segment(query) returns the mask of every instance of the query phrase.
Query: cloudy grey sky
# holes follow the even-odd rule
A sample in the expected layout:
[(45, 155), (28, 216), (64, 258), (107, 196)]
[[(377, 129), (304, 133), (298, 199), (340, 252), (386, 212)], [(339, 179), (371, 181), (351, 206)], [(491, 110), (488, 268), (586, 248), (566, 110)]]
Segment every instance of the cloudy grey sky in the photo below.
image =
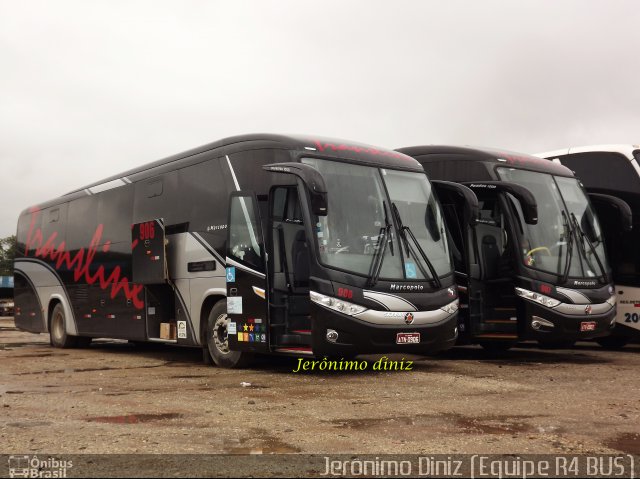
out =
[(138, 1), (0, 0), (0, 200), (0, 238), (14, 233), (17, 216), (23, 208), (132, 167), (230, 135), (253, 132), (305, 133), (345, 138), (393, 148), (428, 143), (487, 145), (528, 152), (592, 143), (632, 143), (640, 141), (640, 1), (514, 1), (238, 0)]

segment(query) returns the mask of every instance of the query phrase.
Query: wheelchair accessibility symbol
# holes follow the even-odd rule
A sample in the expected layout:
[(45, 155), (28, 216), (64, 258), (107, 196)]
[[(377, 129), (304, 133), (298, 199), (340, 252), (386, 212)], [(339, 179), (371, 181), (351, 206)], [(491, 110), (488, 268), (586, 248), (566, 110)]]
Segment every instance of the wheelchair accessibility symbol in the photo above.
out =
[(226, 270), (226, 281), (229, 282), (235, 282), (235, 267), (227, 267)]

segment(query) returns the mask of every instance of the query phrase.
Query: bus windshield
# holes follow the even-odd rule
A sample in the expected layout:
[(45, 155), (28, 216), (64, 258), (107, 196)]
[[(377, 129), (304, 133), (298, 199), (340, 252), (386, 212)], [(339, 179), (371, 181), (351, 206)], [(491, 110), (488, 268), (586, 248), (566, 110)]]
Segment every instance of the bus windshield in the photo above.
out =
[(535, 197), (538, 205), (538, 221), (536, 225), (525, 224), (519, 202), (513, 201), (519, 213), (524, 234), (520, 250), (524, 264), (529, 267), (552, 273), (560, 276), (588, 278), (606, 275), (608, 269), (600, 226), (584, 191), (576, 178), (554, 176), (549, 174), (510, 168), (498, 168), (498, 174), (502, 180), (519, 184), (529, 189)]
[[(377, 250), (382, 254), (379, 279), (394, 280), (432, 280), (431, 267), (439, 278), (451, 273), (452, 268), (442, 215), (425, 174), (370, 167), (335, 161), (307, 158), (302, 161), (316, 168), (324, 177), (328, 192), (328, 215), (319, 217), (316, 229), (320, 262), (329, 267), (368, 276)], [(427, 257), (416, 253), (416, 242)], [(405, 226), (404, 231), (398, 231), (399, 221)], [(385, 248), (379, 243), (381, 238), (387, 243)]]

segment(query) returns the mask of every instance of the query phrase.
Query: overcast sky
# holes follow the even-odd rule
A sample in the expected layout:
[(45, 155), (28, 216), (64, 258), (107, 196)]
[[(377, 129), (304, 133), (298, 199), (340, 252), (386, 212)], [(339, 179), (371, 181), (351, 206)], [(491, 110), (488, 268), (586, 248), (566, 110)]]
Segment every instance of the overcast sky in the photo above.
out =
[(0, 238), (14, 233), (20, 210), (115, 173), (227, 136), (253, 132), (303, 133), (344, 138), (392, 148), (428, 143), (485, 145), (532, 153), (579, 144), (640, 142), (640, 2), (636, 1), (345, 1), (238, 1), (132, 1), (0, 0)]

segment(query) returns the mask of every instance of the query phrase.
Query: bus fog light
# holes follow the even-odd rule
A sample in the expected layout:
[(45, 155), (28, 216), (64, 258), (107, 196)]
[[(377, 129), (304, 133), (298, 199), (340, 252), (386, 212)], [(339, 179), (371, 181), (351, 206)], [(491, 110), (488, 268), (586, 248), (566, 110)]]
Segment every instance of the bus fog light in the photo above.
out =
[(554, 328), (555, 326), (552, 322), (536, 316), (533, 316), (533, 318), (531, 322), (531, 327), (535, 330), (540, 330), (544, 327), (550, 328)]
[(326, 333), (326, 337), (327, 341), (332, 343), (336, 343), (338, 339), (338, 332), (332, 329), (327, 329)]

